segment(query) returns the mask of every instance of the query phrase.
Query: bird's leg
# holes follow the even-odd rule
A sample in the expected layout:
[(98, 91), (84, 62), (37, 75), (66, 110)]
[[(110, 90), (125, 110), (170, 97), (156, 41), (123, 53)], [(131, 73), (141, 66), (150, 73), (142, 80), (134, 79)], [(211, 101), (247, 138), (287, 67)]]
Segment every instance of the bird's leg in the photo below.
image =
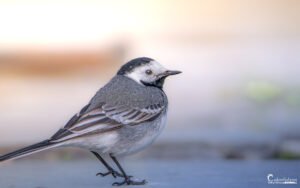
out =
[(103, 177), (104, 177), (111, 174), (114, 178), (119, 177), (123, 177), (123, 175), (119, 173), (119, 172), (115, 170), (100, 156), (97, 152), (91, 151), (97, 158), (98, 160), (102, 162), (103, 165), (107, 168), (108, 172), (104, 173), (98, 173), (95, 175), (99, 176), (99, 175)]
[(145, 185), (147, 183), (146, 180), (139, 181), (135, 181), (131, 180), (132, 176), (128, 176), (125, 172), (120, 164), (116, 158), (117, 157), (114, 157), (111, 153), (110, 156), (115, 163), (118, 167), (122, 174), (124, 178), (124, 181), (122, 182), (116, 182), (111, 185), (116, 186), (120, 186), (125, 184), (130, 185)]

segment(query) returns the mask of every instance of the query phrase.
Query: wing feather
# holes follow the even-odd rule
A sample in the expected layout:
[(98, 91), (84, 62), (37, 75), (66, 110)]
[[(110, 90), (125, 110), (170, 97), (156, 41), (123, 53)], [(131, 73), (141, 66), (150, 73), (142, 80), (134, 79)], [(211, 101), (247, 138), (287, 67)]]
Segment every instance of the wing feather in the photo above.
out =
[(135, 108), (131, 108), (126, 106), (118, 105), (109, 105), (103, 103), (98, 107), (92, 110), (87, 111), (89, 105), (85, 106), (78, 114), (74, 115), (64, 128), (60, 129), (57, 133), (52, 136), (52, 141), (59, 142), (86, 135), (105, 132), (117, 129), (127, 125), (133, 126), (144, 122), (149, 121), (159, 116), (163, 111), (165, 107), (159, 104), (154, 104), (141, 109)]

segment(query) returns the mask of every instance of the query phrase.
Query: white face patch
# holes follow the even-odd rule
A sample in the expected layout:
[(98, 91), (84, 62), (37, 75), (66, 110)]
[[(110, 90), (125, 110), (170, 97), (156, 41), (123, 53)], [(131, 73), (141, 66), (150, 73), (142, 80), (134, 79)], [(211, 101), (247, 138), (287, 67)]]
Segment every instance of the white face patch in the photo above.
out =
[[(154, 82), (157, 78), (157, 74), (158, 75), (168, 70), (161, 65), (161, 64), (156, 61), (151, 61), (151, 62), (142, 66), (136, 68), (131, 72), (125, 75), (126, 76), (132, 79), (138, 83), (141, 84), (143, 83), (141, 81), (148, 83)], [(153, 73), (151, 74), (147, 74), (146, 71), (149, 70)]]

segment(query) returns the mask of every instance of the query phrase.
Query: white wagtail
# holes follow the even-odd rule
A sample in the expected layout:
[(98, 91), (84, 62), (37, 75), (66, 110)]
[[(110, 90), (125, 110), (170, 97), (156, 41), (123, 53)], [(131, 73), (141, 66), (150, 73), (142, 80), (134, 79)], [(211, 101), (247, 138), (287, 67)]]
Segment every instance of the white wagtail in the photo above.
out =
[[(117, 73), (104, 87), (100, 89), (85, 107), (71, 118), (64, 127), (60, 129), (49, 139), (2, 156), (0, 158), (0, 162), (18, 158), (41, 151), (52, 148), (68, 146), (84, 148), (92, 152), (103, 164), (107, 168), (108, 172), (104, 173), (99, 173), (96, 175), (106, 176), (111, 174), (114, 177), (121, 177), (125, 180), (121, 182), (116, 182), (112, 185), (143, 185), (147, 181), (136, 181), (132, 180), (132, 176), (127, 175), (116, 158), (116, 156), (131, 154), (140, 150), (151, 144), (160, 134), (166, 123), (168, 103), (167, 97), (163, 90), (164, 81), (168, 76), (182, 73), (179, 71), (169, 71), (156, 61), (150, 58), (143, 57), (134, 59), (123, 65)], [(100, 155), (109, 155), (121, 172), (113, 169)]]

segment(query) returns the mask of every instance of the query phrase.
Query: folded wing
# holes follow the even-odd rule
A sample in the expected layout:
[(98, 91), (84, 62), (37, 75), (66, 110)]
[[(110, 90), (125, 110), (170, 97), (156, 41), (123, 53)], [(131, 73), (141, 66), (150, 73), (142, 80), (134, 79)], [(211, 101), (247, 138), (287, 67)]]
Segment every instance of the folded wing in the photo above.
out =
[(51, 142), (60, 142), (87, 135), (102, 133), (118, 129), (124, 126), (134, 126), (144, 122), (150, 121), (158, 117), (163, 111), (165, 107), (159, 104), (153, 104), (141, 109), (137, 108), (133, 108), (125, 106), (119, 105), (110, 105), (103, 103), (96, 108), (92, 110), (87, 111), (89, 105), (85, 106), (81, 111), (73, 116), (66, 125), (51, 137)]

